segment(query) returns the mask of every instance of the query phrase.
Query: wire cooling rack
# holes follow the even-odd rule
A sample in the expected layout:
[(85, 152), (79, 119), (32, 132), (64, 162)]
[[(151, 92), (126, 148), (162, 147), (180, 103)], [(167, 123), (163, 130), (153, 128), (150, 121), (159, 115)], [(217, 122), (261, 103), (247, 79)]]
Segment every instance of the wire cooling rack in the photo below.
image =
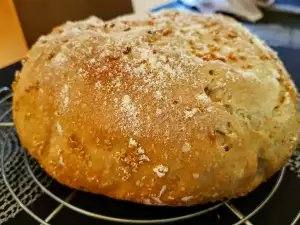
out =
[[(254, 225), (249, 219), (253, 216), (265, 206), (277, 190), (283, 179), (285, 172), (285, 167), (278, 174), (275, 182), (270, 190), (250, 212), (245, 216), (231, 201), (227, 201), (198, 207), (192, 207), (194, 210), (183, 210), (185, 214), (174, 215), (167, 218), (124, 218), (107, 215), (103, 213), (98, 213), (84, 208), (77, 204), (69, 203), (78, 196), (78, 191), (70, 191), (66, 198), (62, 198), (57, 195), (48, 188), (49, 182), (52, 179), (44, 173), (42, 169), (38, 165), (38, 163), (33, 160), (20, 145), (11, 117), (11, 103), (12, 91), (7, 88), (0, 88), (0, 108), (5, 104), (9, 105), (0, 115), (0, 132), (1, 138), (0, 161), (0, 168), (3, 181), (11, 195), (19, 206), (37, 221), (41, 224), (46, 225), (50, 225), (50, 222), (64, 207), (86, 216), (106, 221), (130, 224), (144, 224), (167, 223), (183, 220), (186, 220), (195, 217), (199, 217), (199, 221), (201, 221), (201, 215), (212, 213), (219, 215), (218, 212), (224, 207), (228, 209), (228, 213), (235, 216), (236, 220), (233, 225), (245, 224), (248, 225)], [(22, 169), (24, 169), (24, 176), (29, 176), (35, 187), (33, 188), (38, 188), (45, 194), (55, 201), (57, 206), (54, 210), (50, 212), (46, 218), (43, 218), (32, 210), (28, 204), (24, 202), (19, 193), (16, 193), (13, 187), (18, 180), (10, 178), (14, 175), (10, 167), (15, 159), (16, 155), (19, 161), (21, 158)], [(292, 225), (296, 225), (300, 216), (300, 212), (290, 224)], [(139, 208), (145, 207), (146, 211), (148, 206), (138, 205)], [(169, 207), (169, 211), (176, 210)], [(109, 200), (110, 201), (121, 202), (116, 200)], [(165, 210), (163, 207), (158, 210)]]

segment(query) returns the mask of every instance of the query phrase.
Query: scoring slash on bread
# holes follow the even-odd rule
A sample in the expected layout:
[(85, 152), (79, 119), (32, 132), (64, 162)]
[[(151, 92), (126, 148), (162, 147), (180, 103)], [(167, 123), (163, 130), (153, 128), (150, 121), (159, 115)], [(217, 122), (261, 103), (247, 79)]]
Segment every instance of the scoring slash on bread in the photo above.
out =
[(13, 111), (14, 122), (22, 144), (50, 175), (61, 183), (70, 187), (119, 199), (155, 205), (185, 206), (221, 200), (245, 195), (271, 176), (283, 166), (294, 151), (298, 141), (297, 135), (299, 128), (296, 89), (277, 54), (233, 19), (220, 15), (195, 14), (177, 11), (164, 11), (139, 18), (135, 16), (125, 16), (106, 22), (94, 17), (79, 22), (69, 22), (54, 29), (50, 34), (40, 37), (31, 49), (23, 63), (23, 69), (17, 73), (14, 84)]

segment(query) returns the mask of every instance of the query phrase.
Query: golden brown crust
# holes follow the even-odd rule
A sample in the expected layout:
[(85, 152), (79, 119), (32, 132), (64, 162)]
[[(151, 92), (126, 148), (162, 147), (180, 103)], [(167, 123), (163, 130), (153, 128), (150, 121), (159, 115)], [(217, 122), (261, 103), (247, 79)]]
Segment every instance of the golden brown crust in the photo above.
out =
[(274, 52), (232, 19), (219, 15), (202, 15), (173, 11), (164, 11), (144, 18), (122, 17), (105, 23), (97, 18), (66, 24), (54, 29), (52, 33), (39, 39), (30, 51), (24, 66), (15, 83), (13, 104), (14, 120), (21, 142), (41, 164), (49, 174), (62, 183), (71, 187), (122, 199), (148, 204), (189, 205), (245, 195), (252, 190), (282, 167), (294, 150), (297, 142), (298, 124), (296, 89), (284, 67)]

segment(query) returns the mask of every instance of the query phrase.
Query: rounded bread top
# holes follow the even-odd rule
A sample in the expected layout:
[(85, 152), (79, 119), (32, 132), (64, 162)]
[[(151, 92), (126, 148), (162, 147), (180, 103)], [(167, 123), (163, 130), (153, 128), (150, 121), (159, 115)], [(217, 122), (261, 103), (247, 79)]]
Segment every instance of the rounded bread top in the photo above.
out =
[(94, 17), (79, 22), (69, 22), (56, 28), (49, 34), (40, 38), (32, 48), (23, 63), (23, 70), (15, 76), (13, 109), (15, 124), (22, 143), (41, 164), (50, 175), (66, 185), (117, 198), (150, 204), (188, 205), (244, 195), (278, 170), (292, 153), (297, 143), (298, 124), (297, 92), (277, 54), (233, 19), (220, 15), (197, 14), (175, 11), (163, 11), (143, 17), (127, 16), (105, 22)]

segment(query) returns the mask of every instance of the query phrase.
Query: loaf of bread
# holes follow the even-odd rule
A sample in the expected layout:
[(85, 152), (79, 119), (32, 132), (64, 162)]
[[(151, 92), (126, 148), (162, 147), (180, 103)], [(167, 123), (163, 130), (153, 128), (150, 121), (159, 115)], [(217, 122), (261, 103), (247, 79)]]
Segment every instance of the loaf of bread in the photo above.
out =
[(69, 22), (54, 29), (50, 34), (40, 37), (31, 49), (23, 63), (23, 70), (17, 73), (14, 85), (13, 112), (14, 122), (22, 144), (50, 175), (61, 183), (73, 188), (104, 195), (118, 199), (156, 205), (185, 206), (243, 196), (251, 191), (281, 168), (292, 154), (297, 144), (299, 127), (296, 89), (277, 54), (233, 19), (220, 15), (195, 14), (177, 11), (164, 11), (143, 17), (125, 16), (106, 22), (94, 17), (79, 22)]

